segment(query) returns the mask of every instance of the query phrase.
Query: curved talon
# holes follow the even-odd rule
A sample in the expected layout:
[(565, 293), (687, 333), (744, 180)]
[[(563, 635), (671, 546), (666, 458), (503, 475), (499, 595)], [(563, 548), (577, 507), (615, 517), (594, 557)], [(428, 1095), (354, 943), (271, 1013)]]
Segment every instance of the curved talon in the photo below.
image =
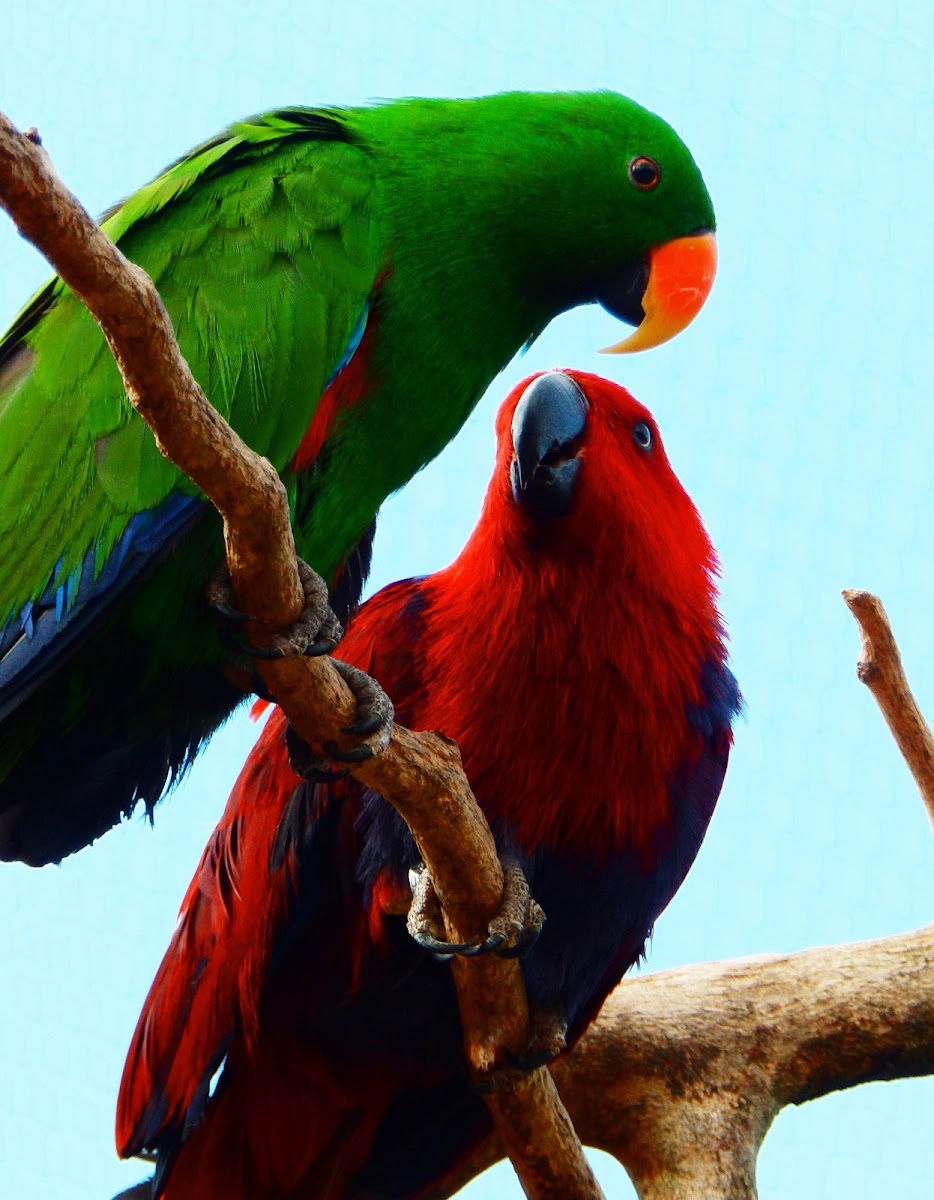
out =
[[(276, 635), (268, 645), (258, 646), (231, 636), (229, 630), (222, 630), (221, 637), (224, 646), (238, 654), (261, 660), (276, 660), (291, 656), (315, 657), (332, 653), (343, 635), (343, 629), (330, 607), (327, 588), (324, 582), (308, 564), (299, 559), (297, 565), (304, 601), (304, 611), (286, 632)], [(221, 564), (212, 579), (208, 589), (208, 602), (218, 616), (227, 622), (242, 627), (255, 619), (239, 610), (233, 604), (232, 588), (225, 564)]]
[(351, 764), (357, 764), (367, 761), (376, 756), (376, 752), (372, 746), (364, 744), (345, 751), (341, 750), (334, 741), (328, 740), (323, 743), (322, 747), (327, 757), (335, 761)]
[(290, 724), (286, 727), (285, 742), (290, 766), (294, 773), (303, 779), (322, 784), (330, 784), (347, 776), (349, 772), (346, 767), (335, 771), (313, 751), (311, 747), (298, 735)]
[(514, 858), (503, 861), (504, 893), (500, 912), (490, 921), (486, 934), (462, 943), (446, 943), (436, 933), (442, 926), (440, 906), (427, 870), (423, 865), (409, 873), (412, 897), (407, 924), (408, 931), (415, 941), (441, 961), (446, 961), (456, 954), (469, 958), (486, 953), (494, 953), (503, 958), (522, 957), (529, 952), (537, 940), (545, 919), (543, 911), (530, 895), (528, 885), (520, 866)]
[(477, 939), (461, 943), (450, 943), (438, 939), (424, 929), (420, 929), (411, 935), (419, 946), (431, 953), (440, 961), (447, 961), (457, 954), (469, 956), (471, 952), (476, 953)]
[(341, 732), (347, 735), (365, 737), (377, 732), (384, 724), (383, 718), (376, 714), (372, 714), (360, 718), (352, 724), (342, 728)]
[[(229, 629), (222, 625), (218, 630), (218, 638), (224, 648), (233, 654), (251, 657), (255, 659), (275, 659), (284, 657), (283, 651), (275, 646), (263, 647), (257, 647), (237, 636)], [(219, 614), (227, 619), (243, 624), (253, 619), (238, 613), (237, 617), (227, 618), (219, 605), (212, 603), (211, 607)]]
[(534, 924), (514, 928), (514, 940), (501, 950), (497, 951), (498, 955), (503, 958), (518, 958), (523, 959), (529, 954), (536, 944), (541, 933), (542, 925)]
[(340, 749), (334, 741), (328, 741), (323, 746), (324, 752), (335, 761), (353, 764), (366, 761), (381, 754), (389, 743), (394, 715), (392, 702), (377, 682), (361, 670), (338, 659), (332, 659), (333, 665), (354, 696), (357, 703), (358, 713), (357, 719), (341, 731), (348, 736), (368, 739), (364, 744), (345, 751)]
[(506, 941), (506, 934), (499, 932), (490, 934), (485, 940), (476, 945), (476, 938), (473, 944), (468, 943), (472, 948), (457, 951), (465, 957), (472, 957), (491, 952), (495, 953), (500, 956), (506, 956), (501, 953), (501, 949)]
[(339, 640), (331, 637), (323, 637), (309, 644), (303, 651), (303, 656), (312, 658), (331, 654), (337, 647)]
[(516, 944), (506, 946), (496, 952), (498, 956), (504, 959), (518, 958), (523, 959), (529, 952), (532, 946), (527, 946)]
[(260, 699), (265, 701), (269, 704), (274, 705), (278, 702), (266, 686), (261, 674), (253, 667), (250, 672), (249, 681), (249, 689)]
[(558, 1055), (550, 1049), (543, 1047), (533, 1051), (521, 1052), (517, 1054), (507, 1051), (505, 1055), (507, 1065), (512, 1068), (524, 1072), (531, 1072), (553, 1061)]
[(553, 1009), (536, 1011), (532, 1016), (532, 1031), (526, 1046), (517, 1053), (507, 1052), (507, 1060), (510, 1066), (521, 1071), (532, 1071), (553, 1061), (567, 1049), (567, 1021), (561, 1012)]
[(243, 624), (247, 623), (252, 619), (249, 615), (242, 612), (231, 605), (219, 599), (209, 599), (210, 606), (222, 617), (229, 622), (237, 624)]
[(485, 1072), (483, 1078), (475, 1082), (472, 1089), (479, 1095), (501, 1090), (511, 1091), (526, 1074), (549, 1064), (567, 1050), (567, 1023), (563, 1013), (555, 1009), (539, 1009), (531, 1013), (529, 1037), (524, 1047), (516, 1052), (505, 1050), (502, 1062)]

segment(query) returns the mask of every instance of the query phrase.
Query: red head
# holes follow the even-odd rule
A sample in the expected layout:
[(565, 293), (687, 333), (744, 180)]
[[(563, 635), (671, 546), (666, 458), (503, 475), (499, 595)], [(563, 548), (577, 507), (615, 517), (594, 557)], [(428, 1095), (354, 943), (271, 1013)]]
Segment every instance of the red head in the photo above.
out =
[[(555, 371), (524, 381), (508, 397), (497, 414), (497, 460), (479, 523), (457, 561), (430, 581), (440, 637), (427, 674), (433, 697), (432, 725), (458, 738), (467, 766), (483, 778), (482, 765), (471, 760), (479, 746), (500, 780), (484, 806), (493, 811), (504, 793), (540, 797), (535, 812), (524, 811), (528, 844), (575, 836), (549, 827), (560, 811), (574, 814), (582, 835), (590, 819), (599, 819), (578, 797), (596, 794), (600, 779), (625, 782), (632, 799), (615, 807), (616, 836), (642, 843), (667, 807), (668, 786), (674, 770), (698, 740), (687, 719), (686, 706), (700, 705), (703, 664), (725, 660), (715, 589), (716, 557), (697, 511), (672, 470), (652, 416), (623, 387), (579, 371)], [(543, 767), (540, 787), (521, 777), (514, 746), (535, 740), (534, 761)], [(587, 744), (587, 754), (571, 756), (562, 739), (565, 734)]]
[(525, 570), (529, 546), (541, 560), (593, 570), (595, 566), (613, 572), (602, 581), (612, 586), (637, 581), (653, 593), (678, 597), (690, 608), (712, 614), (717, 558), (695, 507), (671, 468), (654, 417), (622, 387), (598, 376), (579, 371), (563, 370), (543, 373), (518, 384), (501, 406), (496, 419), (497, 459), (480, 523), (471, 543), (478, 537), (488, 544), (491, 535), (520, 558)]

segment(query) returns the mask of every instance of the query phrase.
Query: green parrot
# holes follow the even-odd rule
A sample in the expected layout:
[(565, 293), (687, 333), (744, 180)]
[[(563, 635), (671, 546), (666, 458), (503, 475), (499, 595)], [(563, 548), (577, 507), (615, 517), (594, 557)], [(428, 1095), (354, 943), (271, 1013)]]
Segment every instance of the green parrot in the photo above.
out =
[[(182, 352), (209, 399), (254, 449), (271, 460), (288, 489), (299, 555), (326, 579), (339, 617), (354, 607), (367, 572), (377, 509), (452, 439), (495, 375), (560, 312), (595, 301), (636, 328), (614, 351), (656, 346), (684, 328), (704, 303), (715, 273), (714, 213), (704, 182), (686, 146), (665, 122), (626, 97), (606, 92), (554, 94), (510, 93), (469, 100), (407, 99), (361, 108), (288, 108), (239, 122), (185, 156), (107, 215), (102, 228), (153, 279), (172, 318)], [(143, 802), (148, 812), (189, 766), (203, 743), (244, 697), (242, 673), (231, 668), (204, 593), (223, 552), (220, 519), (198, 490), (157, 449), (152, 435), (130, 405), (99, 326), (63, 283), (54, 278), (31, 300), (0, 343), (0, 857), (40, 866), (84, 847)]]

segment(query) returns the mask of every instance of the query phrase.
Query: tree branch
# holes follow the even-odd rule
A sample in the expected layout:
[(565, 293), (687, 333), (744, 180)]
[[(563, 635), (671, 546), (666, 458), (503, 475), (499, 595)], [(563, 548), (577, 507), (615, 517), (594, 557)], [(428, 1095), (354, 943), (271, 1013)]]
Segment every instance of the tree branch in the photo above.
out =
[(851, 589), (842, 592), (844, 600), (859, 623), (863, 650), (857, 666), (857, 676), (868, 687), (876, 701), (911, 772), (926, 807), (929, 818), (934, 826), (934, 739), (912, 693), (905, 674), (899, 650), (881, 600), (867, 591)]
[[(934, 1074), (934, 925), (920, 931), (873, 941), (682, 968), (623, 982), (573, 1052), (554, 1066), (561, 1095), (584, 1142), (611, 1153), (625, 1166), (642, 1200), (755, 1197), (755, 1156), (779, 1110), (866, 1082)], [(444, 1200), (502, 1154), (491, 1141), (443, 1185), (420, 1200)]]
[[(252, 452), (208, 402), (180, 353), (170, 319), (151, 280), (110, 241), (57, 176), (35, 130), (23, 135), (0, 113), (0, 200), (22, 235), (34, 244), (99, 322), (120, 369), (130, 401), (153, 431), (161, 451), (196, 483), (221, 514), (233, 591), (240, 609), (254, 617), (249, 634), (259, 643), (288, 628), (301, 613), (303, 602), (285, 490), (270, 462)], [(487, 956), (453, 963), (468, 1060), (475, 1076), (492, 1087), (485, 1100), (528, 1196), (591, 1199), (602, 1196), (548, 1072), (541, 1068), (509, 1090), (493, 1072), (509, 1052), (519, 1053), (529, 1038), (529, 1013), (521, 971), (516, 961)], [(502, 903), (504, 880), (492, 835), (465, 778), (456, 745), (438, 733), (413, 733), (397, 725), (382, 757), (351, 768), (354, 777), (386, 798), (406, 820), (433, 879), (451, 941), (466, 941), (485, 928)], [(328, 659), (291, 658), (260, 663), (262, 677), (298, 734), (313, 747), (334, 739), (356, 716), (353, 697)]]

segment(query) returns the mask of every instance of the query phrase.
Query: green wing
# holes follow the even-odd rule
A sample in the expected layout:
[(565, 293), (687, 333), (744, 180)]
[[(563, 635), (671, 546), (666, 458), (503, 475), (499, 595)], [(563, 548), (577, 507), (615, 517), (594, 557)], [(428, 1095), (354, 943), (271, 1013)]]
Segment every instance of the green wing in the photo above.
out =
[[(149, 272), (171, 315), (182, 351), (209, 399), (254, 449), (286, 468), (311, 420), (321, 394), (365, 310), (379, 268), (372, 160), (353, 140), (341, 112), (294, 109), (270, 114), (233, 127), (183, 158), (117, 208), (102, 225), (129, 258)], [(119, 374), (96, 322), (59, 279), (52, 280), (22, 312), (0, 344), (0, 627), (48, 590), (64, 584), (71, 595), (89, 551), (98, 576), (134, 515), (196, 490), (158, 451), (149, 431), (126, 400)]]

